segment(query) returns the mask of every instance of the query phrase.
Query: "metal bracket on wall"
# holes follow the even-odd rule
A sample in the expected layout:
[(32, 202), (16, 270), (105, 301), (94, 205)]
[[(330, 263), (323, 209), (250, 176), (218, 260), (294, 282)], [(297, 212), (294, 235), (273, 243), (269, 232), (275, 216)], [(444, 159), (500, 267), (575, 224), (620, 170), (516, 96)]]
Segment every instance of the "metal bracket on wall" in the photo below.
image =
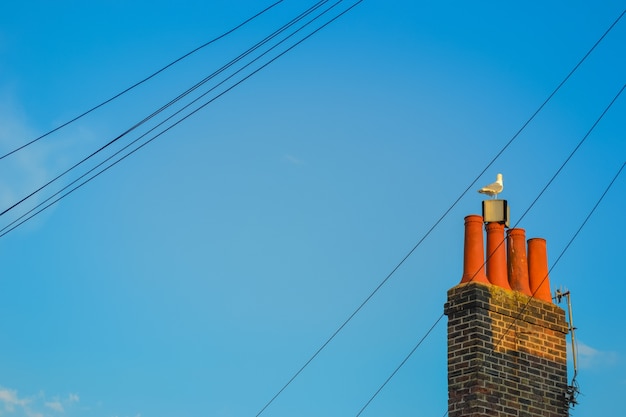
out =
[(573, 365), (574, 368), (573, 375), (570, 385), (568, 385), (565, 396), (568, 406), (573, 407), (578, 404), (577, 398), (580, 392), (578, 384), (576, 380), (577, 374), (577, 347), (575, 337), (575, 331), (576, 329), (573, 324), (573, 317), (571, 301), (571, 295), (569, 290), (565, 290), (557, 289), (555, 296), (557, 303), (560, 303), (563, 297), (567, 298), (568, 318), (569, 316), (568, 328), (570, 333), (571, 341)]

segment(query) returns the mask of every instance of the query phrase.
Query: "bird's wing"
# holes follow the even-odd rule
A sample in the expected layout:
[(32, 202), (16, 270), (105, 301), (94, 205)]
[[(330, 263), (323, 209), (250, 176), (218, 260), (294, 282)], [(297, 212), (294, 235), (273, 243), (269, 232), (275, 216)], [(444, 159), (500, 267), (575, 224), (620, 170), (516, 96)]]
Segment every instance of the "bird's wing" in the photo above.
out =
[(488, 185), (480, 189), (479, 192), (487, 194), (496, 194), (502, 191), (503, 187), (502, 185), (497, 182)]

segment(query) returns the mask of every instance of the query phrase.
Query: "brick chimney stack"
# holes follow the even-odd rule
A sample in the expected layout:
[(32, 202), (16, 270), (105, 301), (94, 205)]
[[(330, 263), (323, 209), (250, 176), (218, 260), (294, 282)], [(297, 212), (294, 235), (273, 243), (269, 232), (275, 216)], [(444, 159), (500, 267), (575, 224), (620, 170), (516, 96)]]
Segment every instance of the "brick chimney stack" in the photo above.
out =
[(527, 255), (524, 229), (508, 229), (505, 251), (504, 222), (486, 222), (487, 252), (485, 257), (482, 228), (475, 227), (479, 220), (482, 227), (482, 216), (466, 216), (465, 228), (464, 272), (460, 283), (448, 291), (448, 300), (444, 307), (448, 320), (448, 417), (568, 417), (569, 409), (567, 398), (566, 337), (568, 330), (564, 311), (552, 303), (548, 278), (546, 245), (544, 239), (529, 239)]

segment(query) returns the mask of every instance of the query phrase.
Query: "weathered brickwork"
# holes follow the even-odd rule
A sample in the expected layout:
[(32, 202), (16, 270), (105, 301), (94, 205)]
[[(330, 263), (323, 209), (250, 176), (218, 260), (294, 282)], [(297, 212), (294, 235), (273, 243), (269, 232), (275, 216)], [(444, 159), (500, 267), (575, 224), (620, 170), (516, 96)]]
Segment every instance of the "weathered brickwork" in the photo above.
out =
[(524, 294), (487, 284), (471, 282), (459, 285), (449, 290), (444, 312), (448, 317), (448, 371), (449, 417), (567, 417), (569, 409), (565, 397), (567, 388), (566, 339), (568, 328), (563, 310), (554, 304), (530, 298)]

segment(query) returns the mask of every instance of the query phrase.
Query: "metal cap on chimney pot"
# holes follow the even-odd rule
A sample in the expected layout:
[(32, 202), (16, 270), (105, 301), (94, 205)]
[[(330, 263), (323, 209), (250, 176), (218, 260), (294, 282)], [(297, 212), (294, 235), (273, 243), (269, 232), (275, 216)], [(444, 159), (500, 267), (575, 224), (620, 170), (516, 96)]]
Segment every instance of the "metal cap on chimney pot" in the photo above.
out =
[(499, 223), (504, 224), (508, 229), (510, 222), (510, 209), (506, 200), (491, 199), (493, 200), (482, 200), (482, 212), (483, 218), (485, 223)]

